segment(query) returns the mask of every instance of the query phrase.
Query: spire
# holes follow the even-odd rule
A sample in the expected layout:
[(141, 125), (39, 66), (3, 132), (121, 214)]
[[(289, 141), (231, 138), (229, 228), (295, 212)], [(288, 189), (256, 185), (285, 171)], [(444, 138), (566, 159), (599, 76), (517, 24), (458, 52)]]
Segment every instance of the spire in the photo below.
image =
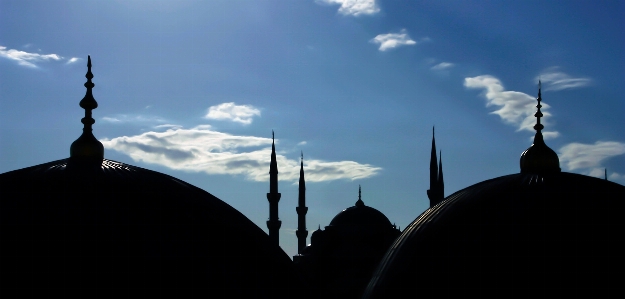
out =
[(298, 254), (306, 247), (306, 240), (308, 233), (306, 229), (306, 216), (308, 209), (305, 205), (305, 199), (306, 191), (303, 164), (303, 152), (301, 152), (300, 174), (299, 183), (299, 187), (298, 206), (296, 207), (296, 211), (298, 215), (298, 228), (296, 232), (296, 235), (298, 239)]
[(96, 139), (92, 132), (92, 125), (96, 122), (92, 117), (92, 110), (97, 108), (98, 105), (92, 94), (92, 88), (96, 85), (91, 81), (94, 76), (91, 71), (91, 65), (92, 67), (90, 56), (88, 56), (88, 62), (87, 64), (88, 70), (85, 76), (88, 80), (84, 85), (87, 89), (86, 94), (80, 102), (79, 104), (85, 111), (85, 117), (80, 120), (84, 125), (82, 135), (76, 140), (72, 144), (70, 148), (70, 158), (75, 161), (76, 160), (97, 162), (101, 163), (104, 155), (104, 149), (102, 143)]
[(278, 171), (276, 159), (275, 146), (275, 137), (273, 129), (272, 131), (272, 148), (270, 166), (270, 172), (269, 170), (270, 178), (270, 193), (277, 193), (278, 191)]
[(607, 182), (608, 179), (607, 174), (607, 168), (605, 168), (604, 171), (604, 178)]
[(267, 225), (269, 232), (269, 236), (273, 243), (279, 246), (279, 230), (281, 226), (281, 222), (278, 216), (278, 203), (282, 195), (278, 191), (278, 171), (276, 159), (275, 146), (275, 137), (272, 129), (272, 149), (269, 174), (270, 176), (270, 192), (266, 194), (269, 202), (269, 220), (267, 221)]
[(436, 148), (434, 132), (434, 128), (433, 126), (432, 146), (431, 150), (430, 165), (430, 188), (427, 192), (428, 197), (430, 200), (430, 208), (443, 200), (443, 188), (442, 165), (442, 161), (439, 163), (437, 163)]
[(433, 126), (432, 144), (431, 148), (430, 167), (430, 190), (436, 190), (436, 185), (438, 178), (437, 156), (436, 155), (436, 147), (434, 131), (434, 127)]
[(358, 199), (355, 205), (357, 207), (361, 207), (365, 206), (365, 205), (361, 198), (361, 186), (359, 185)]
[(438, 176), (438, 184), (439, 194), (441, 198), (444, 198), (444, 180), (443, 176), (442, 159), (442, 151), (440, 151), (439, 153), (439, 157)]
[(536, 131), (533, 144), (526, 150), (522, 153), (520, 161), (521, 173), (545, 173), (560, 172), (559, 159), (556, 153), (546, 145), (541, 131), (545, 128), (541, 123), (541, 118), (543, 115), (540, 109), (542, 107), (541, 103), (542, 99), (541, 94), (541, 82), (539, 81), (538, 87), (537, 108), (537, 112), (533, 115), (538, 119), (534, 127)]

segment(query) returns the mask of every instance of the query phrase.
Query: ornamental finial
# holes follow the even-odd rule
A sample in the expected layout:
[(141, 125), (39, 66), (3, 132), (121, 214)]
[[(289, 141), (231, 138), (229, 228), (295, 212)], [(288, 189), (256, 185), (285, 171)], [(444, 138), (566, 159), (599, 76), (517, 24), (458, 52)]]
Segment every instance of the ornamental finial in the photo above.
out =
[(92, 133), (92, 125), (96, 122), (92, 117), (92, 110), (97, 108), (98, 105), (92, 94), (92, 89), (95, 85), (92, 81), (93, 75), (91, 71), (92, 66), (90, 56), (88, 56), (88, 62), (87, 64), (88, 70), (85, 76), (88, 80), (84, 85), (87, 89), (86, 94), (80, 102), (79, 104), (85, 111), (85, 117), (80, 120), (84, 125), (82, 135), (77, 140), (73, 142), (70, 148), (70, 157), (74, 160), (78, 159), (85, 160), (102, 161), (104, 154), (104, 149), (102, 143), (97, 140)]
[(537, 110), (534, 115), (537, 119), (537, 123), (533, 127), (536, 131), (533, 143), (529, 148), (522, 153), (520, 161), (521, 173), (549, 173), (560, 172), (561, 170), (559, 166), (559, 158), (555, 152), (545, 144), (542, 132), (541, 132), (544, 127), (541, 123), (541, 118), (543, 115), (540, 109), (542, 107), (541, 103), (542, 99), (541, 94), (541, 82), (540, 79), (538, 85)]

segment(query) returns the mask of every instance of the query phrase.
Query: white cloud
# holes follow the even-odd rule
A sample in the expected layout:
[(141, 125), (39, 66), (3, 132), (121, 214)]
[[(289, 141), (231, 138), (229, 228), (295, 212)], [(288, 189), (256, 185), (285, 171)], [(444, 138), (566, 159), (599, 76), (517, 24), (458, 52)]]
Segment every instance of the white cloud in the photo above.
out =
[[(516, 126), (518, 131), (523, 130), (534, 132), (533, 126), (536, 122), (535, 115), (537, 102), (535, 98), (525, 93), (514, 91), (505, 91), (503, 86), (499, 79), (489, 75), (483, 75), (481, 76), (465, 78), (464, 87), (477, 89), (481, 88), (485, 89), (485, 93), (483, 94), (487, 102), (486, 107), (494, 106), (498, 108), (490, 113), (498, 115), (505, 123)], [(551, 115), (548, 111), (549, 105), (542, 101), (542, 106), (541, 110), (544, 116), (541, 121), (548, 129)], [(554, 138), (560, 135), (555, 131), (543, 131), (543, 135), (545, 139)]]
[(209, 119), (222, 120), (229, 120), (234, 122), (238, 122), (244, 124), (248, 124), (252, 123), (252, 118), (255, 116), (260, 116), (262, 111), (250, 105), (237, 105), (232, 102), (228, 103), (224, 103), (214, 106), (210, 107), (207, 114), (205, 118)]
[(545, 90), (548, 91), (552, 90), (556, 91), (573, 88), (577, 88), (587, 86), (593, 81), (589, 78), (585, 77), (575, 78), (563, 72), (559, 71), (559, 67), (551, 67), (541, 73), (535, 80), (541, 80), (546, 86)]
[(106, 116), (101, 118), (102, 121), (112, 123), (145, 123), (143, 124), (150, 123), (162, 123), (167, 122), (161, 118), (156, 116), (144, 115), (137, 115), (119, 114), (114, 116)]
[(447, 62), (442, 62), (438, 64), (432, 67), (431, 66), (431, 70), (443, 70), (448, 69), (454, 66), (455, 64)]
[[(405, 29), (401, 29), (400, 33), (395, 33), (379, 34), (374, 38), (369, 41), (372, 43), (379, 44), (379, 51), (384, 51), (395, 48), (400, 46), (409, 45), (415, 45), (418, 43), (411, 39), (407, 34)], [(421, 39), (421, 42), (430, 41), (428, 37)]]
[(614, 172), (612, 172), (609, 176), (608, 174), (608, 179), (611, 181), (617, 181), (623, 183), (621, 184), (625, 184), (625, 174), (621, 174)]
[(306, 141), (302, 141), (297, 144), (299, 146), (305, 145), (308, 143)]
[[(200, 126), (190, 129), (170, 129), (164, 132), (148, 132), (134, 136), (126, 136), (101, 140), (105, 148), (115, 150), (129, 155), (133, 160), (162, 165), (171, 169), (211, 174), (232, 175), (241, 175), (248, 179), (256, 181), (268, 181), (268, 172), (270, 159), (272, 139), (252, 136), (236, 136), (211, 130), (209, 126)], [(311, 159), (306, 159), (305, 164), (307, 182), (316, 182), (344, 179), (353, 180), (370, 177), (378, 173), (381, 168), (366, 164), (362, 164), (352, 161), (343, 161), (333, 162)], [(290, 160), (281, 154), (277, 154), (277, 160), (280, 173), (279, 179), (283, 181), (295, 181), (299, 179), (299, 159)]]
[(66, 63), (67, 64), (71, 64), (79, 61), (83, 59), (75, 57), (74, 57), (70, 58)]
[(339, 4), (340, 6), (338, 12), (344, 15), (360, 16), (361, 15), (371, 15), (376, 13), (380, 11), (379, 7), (376, 5), (375, 0), (316, 0), (317, 3), (328, 4)]
[(597, 168), (602, 168), (602, 162), (612, 157), (625, 154), (625, 143), (613, 141), (598, 141), (593, 144), (571, 143), (560, 148), (559, 153), (560, 161), (566, 166), (568, 170), (588, 169)]
[(167, 129), (165, 130), (172, 129), (179, 129), (183, 127), (181, 125), (169, 124), (164, 124), (162, 125), (158, 125), (153, 128), (158, 129)]
[(0, 57), (4, 57), (18, 62), (18, 64), (24, 66), (33, 68), (37, 68), (36, 62), (52, 60), (58, 61), (64, 58), (56, 54), (45, 54), (31, 53), (19, 50), (11, 49), (7, 50), (8, 47), (0, 46)]

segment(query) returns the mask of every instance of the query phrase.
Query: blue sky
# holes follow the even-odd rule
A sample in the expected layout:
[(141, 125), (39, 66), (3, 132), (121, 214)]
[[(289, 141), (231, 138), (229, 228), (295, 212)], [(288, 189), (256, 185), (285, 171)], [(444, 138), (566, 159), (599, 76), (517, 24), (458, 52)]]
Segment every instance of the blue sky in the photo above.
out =
[(85, 91), (86, 56), (92, 55), (96, 101), (94, 135), (105, 143), (105, 157), (172, 175), (204, 189), (241, 211), (266, 231), (269, 158), (272, 129), (276, 132), (280, 189), (281, 246), (290, 255), (296, 254), (296, 223), (297, 181), (300, 151), (304, 152), (307, 186), (308, 230), (327, 225), (335, 214), (355, 203), (360, 183), (365, 204), (378, 209), (403, 228), (427, 208), (428, 171), (432, 125), (436, 126), (436, 144), (442, 151), (447, 195), (486, 179), (519, 172), (519, 156), (531, 143), (538, 78), (542, 79), (547, 144), (559, 154), (562, 171), (603, 177), (605, 167), (611, 180), (625, 185), (625, 136), (623, 126), (625, 83), (625, 4), (621, 1), (452, 1), (277, 0), (203, 1), (0, 1), (0, 173), (68, 157), (70, 144), (81, 134), (83, 110), (77, 105)]

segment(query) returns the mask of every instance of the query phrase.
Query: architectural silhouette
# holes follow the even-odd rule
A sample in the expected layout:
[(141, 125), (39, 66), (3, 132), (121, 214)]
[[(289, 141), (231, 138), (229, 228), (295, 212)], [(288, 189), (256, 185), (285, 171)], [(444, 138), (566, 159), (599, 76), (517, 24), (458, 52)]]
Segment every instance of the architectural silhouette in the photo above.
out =
[(70, 158), (0, 174), (0, 297), (9, 298), (18, 294), (23, 297), (46, 297), (173, 298), (289, 298), (301, 291), (300, 282), (291, 260), (261, 229), (239, 212), (211, 194), (168, 175), (105, 159), (101, 143), (93, 136), (91, 110), (97, 107), (92, 91), (91, 61), (89, 57), (85, 98), (79, 103), (85, 110), (83, 134), (71, 145)]
[(298, 254), (301, 254), (302, 250), (306, 247), (306, 243), (308, 232), (306, 228), (306, 216), (308, 209), (305, 201), (306, 191), (304, 174), (303, 161), (303, 151), (301, 155), (300, 174), (299, 181), (298, 206), (296, 207), (296, 211), (298, 215), (298, 227), (296, 233), (298, 240)]
[(430, 200), (430, 207), (433, 207), (444, 199), (444, 184), (442, 164), (442, 151), (440, 155), (441, 157), (437, 166), (436, 146), (435, 141), (434, 130), (433, 126), (433, 132), (431, 153), (430, 162), (430, 188), (427, 192), (428, 197)]
[(278, 216), (278, 204), (282, 195), (278, 191), (278, 170), (276, 158), (275, 147), (275, 138), (273, 130), (272, 133), (272, 149), (270, 167), (270, 192), (266, 194), (269, 202), (269, 220), (267, 221), (267, 225), (269, 232), (269, 237), (276, 246), (279, 246), (279, 230), (281, 226), (281, 222)]
[(94, 87), (91, 60), (88, 56), (86, 94), (79, 104), (85, 111), (83, 134), (71, 145), (69, 158), (0, 174), (0, 295), (20, 294), (24, 297), (54, 297), (177, 298), (196, 297), (219, 298), (355, 298), (472, 297), (487, 298), (516, 296), (533, 297), (577, 297), (583, 290), (598, 298), (605, 294), (617, 297), (625, 292), (622, 282), (625, 246), (625, 187), (607, 180), (607, 169), (601, 179), (561, 171), (557, 154), (545, 144), (542, 133), (541, 92), (539, 84), (534, 142), (520, 157), (520, 173), (503, 176), (475, 184), (445, 198), (441, 151), (438, 158), (433, 130), (430, 169), (429, 209), (422, 213), (402, 233), (383, 213), (364, 204), (360, 185), (356, 204), (338, 213), (323, 231), (320, 226), (311, 235), (311, 243), (306, 247), (306, 192), (302, 152), (297, 213), (298, 254), (291, 260), (279, 247), (278, 168), (273, 134), (270, 174), (268, 235), (236, 210), (209, 193), (168, 175), (105, 159), (103, 145), (94, 137), (92, 110), (99, 107), (91, 91)]
[(388, 219), (384, 214), (377, 210), (364, 204), (359, 185), (359, 195), (355, 205), (344, 210), (336, 215), (324, 230), (318, 229), (311, 235), (311, 244), (302, 250), (300, 254), (294, 257), (295, 264), (305, 281), (309, 282), (307, 293), (313, 298), (360, 298), (379, 261), (400, 232)]
[(576, 174), (561, 172), (558, 157), (545, 143), (541, 131), (544, 127), (541, 123), (541, 95), (539, 86), (534, 142), (520, 157), (520, 173), (494, 178), (458, 191), (424, 212), (407, 227), (388, 250), (371, 279), (363, 298), (468, 297), (484, 298), (521, 297), (541, 298), (554, 297), (577, 297), (583, 293), (598, 297), (621, 297), (625, 292), (622, 282), (625, 246), (621, 239), (625, 234), (625, 187), (602, 179)]

